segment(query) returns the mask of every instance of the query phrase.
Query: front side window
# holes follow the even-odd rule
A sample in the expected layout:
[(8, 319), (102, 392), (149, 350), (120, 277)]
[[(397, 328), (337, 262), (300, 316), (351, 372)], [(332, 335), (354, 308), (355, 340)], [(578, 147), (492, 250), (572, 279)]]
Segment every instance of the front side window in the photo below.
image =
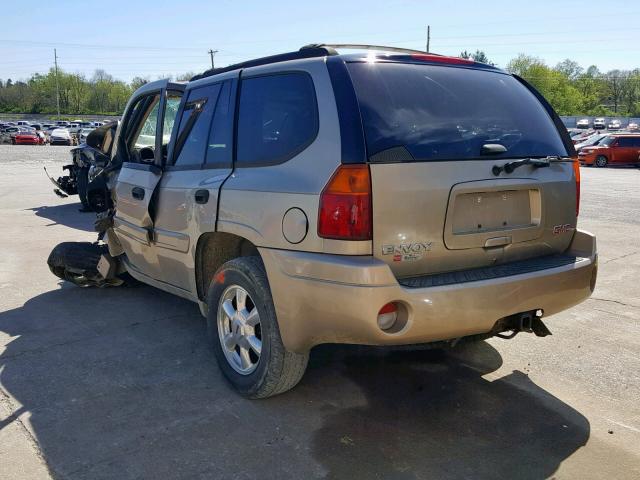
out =
[(178, 110), (182, 97), (182, 93), (176, 92), (168, 92), (167, 95), (163, 125), (162, 142), (163, 147), (169, 143), (177, 116)]
[(203, 164), (211, 122), (220, 90), (220, 84), (214, 84), (194, 89), (190, 91), (182, 112), (176, 141), (174, 161), (175, 166), (198, 165)]
[(315, 139), (318, 129), (318, 114), (314, 86), (310, 76), (302, 71), (249, 78), (242, 81), (240, 97), (237, 139), (237, 162), (239, 166), (258, 166), (284, 162), (301, 152)]
[(137, 126), (134, 130), (132, 140), (129, 144), (135, 151), (147, 147), (154, 148), (157, 128), (160, 99), (160, 95), (151, 95), (153, 96), (144, 97), (136, 104), (132, 119), (139, 118)]
[(390, 157), (383, 152), (399, 149), (408, 153), (401, 157), (409, 161), (455, 160), (493, 158), (482, 155), (484, 144), (501, 144), (507, 151), (499, 155), (504, 158), (566, 156), (567, 152), (559, 133), (545, 108), (528, 89), (512, 76), (498, 72), (474, 69), (419, 64), (374, 62), (347, 64), (358, 100), (365, 133), (367, 151), (370, 161), (384, 161)]

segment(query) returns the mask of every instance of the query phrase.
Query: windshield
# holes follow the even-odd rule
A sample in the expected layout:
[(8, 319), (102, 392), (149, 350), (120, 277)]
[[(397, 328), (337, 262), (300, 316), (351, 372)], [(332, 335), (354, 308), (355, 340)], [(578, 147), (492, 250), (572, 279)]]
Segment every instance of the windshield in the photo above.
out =
[[(484, 144), (499, 144), (507, 149), (500, 157), (566, 156), (567, 152), (559, 134), (546, 110), (529, 90), (513, 77), (499, 72), (462, 68), (416, 64), (379, 63), (349, 63), (348, 67), (358, 97), (370, 161), (376, 161), (375, 155), (386, 150), (404, 147), (414, 161), (480, 159), (495, 158), (495, 154), (490, 156), (480, 156)], [(382, 154), (379, 158), (390, 158)], [(399, 158), (407, 159), (406, 155)]]

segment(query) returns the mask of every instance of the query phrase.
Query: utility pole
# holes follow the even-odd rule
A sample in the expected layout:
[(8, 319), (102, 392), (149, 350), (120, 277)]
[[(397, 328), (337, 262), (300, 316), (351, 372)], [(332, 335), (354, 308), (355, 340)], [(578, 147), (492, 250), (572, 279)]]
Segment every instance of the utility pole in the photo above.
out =
[(426, 48), (426, 52), (429, 53), (430, 49), (430, 25), (428, 25), (427, 28), (427, 37)]
[(207, 52), (210, 54), (211, 60), (211, 68), (213, 69), (215, 68), (214, 63), (214, 57), (217, 52), (218, 54), (218, 50), (213, 50), (211, 49)]
[(60, 117), (60, 103), (59, 88), (58, 71), (57, 56), (57, 52), (55, 48), (54, 49), (54, 58), (55, 70), (56, 90), (56, 94), (57, 112), (58, 120)]

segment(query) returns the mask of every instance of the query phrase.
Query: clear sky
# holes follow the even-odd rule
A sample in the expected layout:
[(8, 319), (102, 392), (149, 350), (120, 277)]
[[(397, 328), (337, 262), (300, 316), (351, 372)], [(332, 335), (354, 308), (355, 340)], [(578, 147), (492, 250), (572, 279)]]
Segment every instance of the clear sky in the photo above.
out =
[(520, 52), (542, 57), (550, 66), (567, 57), (576, 60), (585, 67), (594, 64), (604, 71), (616, 68), (627, 69), (640, 67), (640, 1), (548, 0), (461, 0), (313, 1), (200, 1), (127, 0), (81, 1), (62, 0), (29, 2), (4, 0), (0, 9), (0, 79), (22, 79), (36, 72), (45, 72), (53, 65), (53, 47), (57, 48), (60, 67), (67, 71), (84, 73), (89, 77), (98, 67), (126, 81), (136, 76), (155, 78), (192, 71), (199, 72), (211, 66), (207, 49), (219, 50), (214, 59), (218, 67), (259, 56), (294, 50), (307, 43), (367, 43), (425, 49), (427, 23), (431, 25), (431, 52), (457, 55), (463, 50), (483, 49), (490, 59), (502, 67)]

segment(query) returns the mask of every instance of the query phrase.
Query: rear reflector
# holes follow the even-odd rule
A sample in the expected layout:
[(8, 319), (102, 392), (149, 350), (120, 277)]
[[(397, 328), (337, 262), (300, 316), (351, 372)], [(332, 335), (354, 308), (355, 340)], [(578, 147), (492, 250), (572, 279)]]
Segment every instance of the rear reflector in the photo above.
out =
[(416, 60), (431, 62), (443, 63), (450, 64), (462, 64), (467, 65), (474, 64), (475, 61), (458, 57), (453, 57), (437, 55), (429, 54), (412, 54), (411, 57)]
[(346, 240), (372, 240), (372, 224), (371, 183), (368, 165), (363, 164), (359, 165), (340, 165), (321, 193), (320, 199), (318, 225), (318, 236), (324, 238)]
[(580, 198), (580, 164), (577, 158), (574, 158), (573, 164), (573, 168), (575, 180), (576, 192), (576, 218), (579, 214)]
[(398, 307), (394, 302), (390, 302), (382, 307), (378, 313), (377, 322), (380, 329), (384, 330), (388, 330), (392, 328), (395, 324), (397, 320), (398, 316)]

